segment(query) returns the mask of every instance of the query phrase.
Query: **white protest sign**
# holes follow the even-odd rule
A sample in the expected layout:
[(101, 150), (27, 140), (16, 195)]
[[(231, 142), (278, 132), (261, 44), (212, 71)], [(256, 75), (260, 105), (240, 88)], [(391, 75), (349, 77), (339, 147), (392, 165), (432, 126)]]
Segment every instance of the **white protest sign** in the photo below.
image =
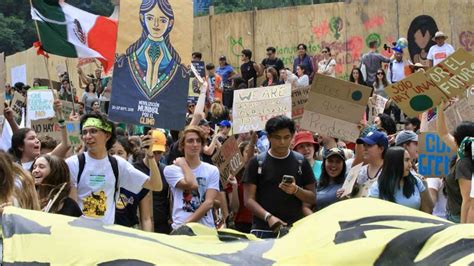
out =
[(38, 87), (38, 89), (32, 89), (28, 90), (27, 97), (27, 121), (44, 119), (53, 117), (55, 116), (54, 105), (54, 97), (53, 92), (46, 87)]
[(289, 84), (285, 84), (283, 85), (254, 88), (250, 89), (238, 90), (234, 92), (233, 115), (234, 124), (233, 125), (234, 134), (244, 133), (251, 131), (256, 131), (264, 129), (267, 120), (278, 115), (284, 115), (290, 118), (292, 114), (291, 85)]
[(11, 84), (13, 85), (18, 82), (22, 82), (23, 84), (27, 84), (27, 77), (26, 68), (26, 64), (22, 65), (11, 68)]

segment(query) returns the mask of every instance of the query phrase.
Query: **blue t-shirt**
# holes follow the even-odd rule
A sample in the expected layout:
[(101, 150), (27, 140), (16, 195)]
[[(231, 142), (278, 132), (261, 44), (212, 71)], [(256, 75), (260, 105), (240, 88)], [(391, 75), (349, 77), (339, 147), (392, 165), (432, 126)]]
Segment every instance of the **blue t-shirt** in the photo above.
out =
[(222, 67), (219, 66), (216, 70), (216, 73), (221, 76), (224, 83), (224, 85), (229, 85), (231, 84), (231, 80), (230, 82), (229, 78), (231, 74), (234, 70), (232, 66), (230, 65), (226, 65)]
[(315, 161), (313, 167), (312, 167), (315, 178), (315, 179), (318, 183), (322, 172), (322, 161), (316, 160)]
[[(408, 207), (419, 210), (421, 205), (421, 193), (425, 191), (426, 189), (424, 185), (421, 180), (417, 177), (415, 177), (416, 181), (416, 184), (415, 189), (413, 195), (410, 196), (412, 197), (406, 198), (403, 194), (403, 187), (397, 188), (395, 192), (394, 199), (395, 197), (395, 203)], [(379, 198), (379, 188), (378, 183), (377, 181), (372, 184), (372, 185), (369, 190), (369, 192), (368, 196), (370, 197)]]
[(338, 199), (336, 195), (337, 190), (341, 188), (343, 184), (343, 183), (340, 184), (332, 183), (325, 187), (318, 187), (317, 190), (316, 203), (316, 207), (317, 211), (318, 211), (338, 201)]

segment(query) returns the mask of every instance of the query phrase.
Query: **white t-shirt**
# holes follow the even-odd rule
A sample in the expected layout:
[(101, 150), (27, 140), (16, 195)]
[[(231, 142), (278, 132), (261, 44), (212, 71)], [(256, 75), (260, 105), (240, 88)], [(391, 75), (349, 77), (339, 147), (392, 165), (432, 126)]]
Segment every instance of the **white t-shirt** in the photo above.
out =
[[(185, 191), (176, 187), (177, 183), (184, 178), (184, 174), (181, 168), (175, 165), (166, 166), (164, 170), (164, 174), (173, 194), (173, 204), (172, 217), (173, 221), (172, 228), (175, 229), (186, 222), (186, 221), (200, 206), (205, 200), (205, 194), (207, 190), (212, 189), (219, 191), (219, 172), (218, 168), (202, 161), (201, 164), (196, 168), (192, 170), (193, 173), (196, 178), (198, 185), (198, 190), (192, 191)], [(209, 227), (215, 227), (212, 211), (210, 210), (200, 219), (199, 223), (203, 224)]]
[(368, 172), (368, 164), (364, 165), (363, 165), (359, 171), (359, 172), (356, 183), (360, 186), (358, 192), (355, 197), (366, 197), (368, 196), (370, 187), (377, 181), (382, 171), (380, 169), (375, 176), (369, 179)]
[(437, 65), (439, 63), (445, 59), (450, 55), (455, 52), (454, 48), (449, 44), (446, 43), (441, 46), (435, 45), (434, 45), (430, 47), (427, 57), (427, 59), (432, 60), (433, 60), (433, 66)]
[[(77, 188), (78, 197), (77, 202), (85, 217), (97, 219), (101, 220), (105, 224), (113, 224), (115, 216), (115, 203), (114, 194), (119, 195), (119, 193), (115, 193), (115, 177), (110, 163), (108, 157), (99, 160), (92, 158), (85, 151), (85, 166), (78, 186), (77, 181), (77, 177), (79, 170), (79, 165), (78, 156), (69, 157), (66, 161), (71, 174), (71, 182), (73, 186)], [(133, 193), (139, 193), (145, 182), (149, 177), (135, 168), (125, 160), (118, 156), (114, 156), (117, 160), (119, 174), (118, 178), (119, 182), (119, 187), (123, 187)]]
[(298, 78), (297, 82), (297, 86), (300, 87), (308, 86), (309, 84), (309, 78), (305, 73), (304, 75)]
[(434, 206), (432, 214), (441, 218), (447, 219), (447, 213), (446, 209), (447, 199), (443, 192), (444, 186), (443, 182), (441, 178), (427, 178), (427, 184), (429, 189), (433, 189), (437, 191), (437, 202), (435, 202), (435, 206)]

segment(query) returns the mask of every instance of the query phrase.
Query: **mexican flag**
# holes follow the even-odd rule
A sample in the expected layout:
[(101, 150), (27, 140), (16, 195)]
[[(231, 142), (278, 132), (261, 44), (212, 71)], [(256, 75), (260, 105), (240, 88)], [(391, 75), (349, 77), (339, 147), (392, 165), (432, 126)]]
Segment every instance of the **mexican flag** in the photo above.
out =
[(95, 15), (74, 7), (64, 2), (64, 0), (31, 0), (31, 16), (37, 23), (39, 33), (42, 47), (46, 52), (66, 57), (79, 58), (96, 58), (101, 62), (106, 73), (110, 70), (114, 63), (116, 42), (118, 25), (117, 21), (106, 17)]

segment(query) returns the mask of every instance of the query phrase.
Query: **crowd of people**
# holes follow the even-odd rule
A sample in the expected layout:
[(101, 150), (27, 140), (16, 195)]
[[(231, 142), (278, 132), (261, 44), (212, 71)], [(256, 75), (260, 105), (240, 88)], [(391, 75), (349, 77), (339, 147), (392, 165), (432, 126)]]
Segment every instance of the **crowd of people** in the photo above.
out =
[[(205, 82), (198, 85), (199, 98), (188, 100), (186, 127), (181, 131), (151, 128), (112, 122), (106, 119), (112, 79), (101, 76), (100, 70), (93, 75), (86, 75), (79, 68), (80, 86), (85, 89), (81, 97), (71, 85), (67, 73), (62, 77), (59, 98), (66, 101), (75, 101), (81, 107), (79, 111), (63, 115), (80, 122), (81, 145), (73, 149), (68, 145), (67, 132), (64, 123), (60, 123), (62, 137), (59, 143), (49, 137), (38, 138), (34, 129), (19, 126), (11, 107), (5, 106), (5, 132), (11, 129), (11, 135), (2, 133), (2, 143), (7, 143), (9, 150), (0, 151), (0, 213), (7, 205), (17, 207), (101, 221), (105, 224), (116, 224), (172, 235), (180, 226), (193, 222), (214, 228), (231, 228), (263, 238), (273, 238), (283, 235), (293, 223), (338, 201), (361, 197), (374, 197), (438, 216), (456, 223), (474, 223), (474, 186), (471, 181), (473, 171), (474, 121), (465, 121), (459, 124), (453, 132), (448, 131), (443, 111), (454, 100), (437, 107), (437, 131), (443, 141), (458, 153), (452, 159), (448, 176), (420, 176), (418, 169), (418, 134), (426, 119), (422, 117), (406, 117), (397, 105), (388, 98), (385, 87), (401, 80), (411, 73), (435, 65), (455, 50), (445, 42), (446, 36), (440, 31), (435, 37), (437, 44), (428, 52), (429, 66), (412, 65), (405, 61), (402, 49), (393, 48), (393, 58), (386, 58), (377, 52), (377, 42), (370, 42), (370, 52), (363, 55), (360, 66), (355, 66), (350, 73), (349, 81), (374, 88), (373, 94), (387, 99), (385, 110), (368, 121), (361, 117), (360, 137), (353, 143), (312, 132), (297, 129), (295, 121), (285, 116), (276, 116), (267, 121), (264, 130), (234, 135), (243, 159), (244, 166), (238, 173), (221, 178), (219, 168), (214, 165), (212, 158), (232, 135), (232, 113), (233, 91), (241, 89), (262, 86), (270, 86), (289, 83), (294, 88), (310, 85), (316, 73), (335, 77), (337, 63), (329, 47), (322, 48), (318, 63), (308, 54), (306, 44), (297, 44), (297, 54), (292, 69), (285, 67), (282, 60), (278, 58), (274, 47), (267, 47), (266, 56), (260, 63), (252, 61), (252, 51), (244, 49), (241, 54), (242, 64), (238, 72), (221, 56), (217, 65), (207, 63)], [(5, 93), (6, 104), (11, 100), (13, 90), (25, 94), (29, 87), (16, 83), (13, 89), (8, 84)], [(357, 169), (355, 187), (348, 193), (342, 186), (353, 168)], [(202, 61), (202, 53), (194, 52), (193, 60)], [(55, 100), (56, 113), (61, 113), (61, 101)]]

